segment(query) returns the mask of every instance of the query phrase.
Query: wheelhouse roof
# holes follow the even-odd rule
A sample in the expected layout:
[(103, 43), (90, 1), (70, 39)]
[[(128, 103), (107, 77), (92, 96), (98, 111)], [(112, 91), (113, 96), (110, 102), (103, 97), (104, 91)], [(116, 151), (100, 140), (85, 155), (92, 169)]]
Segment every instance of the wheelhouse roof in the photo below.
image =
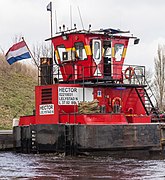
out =
[(45, 40), (45, 41), (52, 40), (52, 39), (66, 35), (73, 35), (82, 34), (91, 36), (96, 35), (108, 38), (118, 38), (125, 39), (132, 38), (136, 39), (137, 37), (132, 36), (134, 35), (128, 36), (123, 36), (123, 33), (127, 33), (126, 34), (130, 33), (129, 31), (125, 31), (115, 30), (110, 28), (108, 29), (103, 29), (91, 31), (89, 30), (77, 30), (75, 29), (69, 30), (58, 32), (55, 34), (56, 35), (52, 37)]

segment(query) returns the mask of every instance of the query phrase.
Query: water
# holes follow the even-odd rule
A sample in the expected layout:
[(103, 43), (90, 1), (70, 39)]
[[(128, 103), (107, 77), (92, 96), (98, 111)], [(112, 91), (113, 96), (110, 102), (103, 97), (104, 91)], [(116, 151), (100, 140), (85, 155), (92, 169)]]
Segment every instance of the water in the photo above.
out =
[(54, 179), (65, 180), (69, 179), (82, 180), (86, 180), (90, 179), (94, 180), (97, 179), (102, 180), (106, 179), (119, 180), (140, 180), (144, 179), (149, 180), (165, 180), (165, 159), (147, 159), (143, 158), (139, 159), (115, 157), (81, 157), (83, 156), (75, 157), (65, 157), (61, 155), (49, 154), (18, 154), (11, 152), (0, 152), (0, 179), (50, 179)]

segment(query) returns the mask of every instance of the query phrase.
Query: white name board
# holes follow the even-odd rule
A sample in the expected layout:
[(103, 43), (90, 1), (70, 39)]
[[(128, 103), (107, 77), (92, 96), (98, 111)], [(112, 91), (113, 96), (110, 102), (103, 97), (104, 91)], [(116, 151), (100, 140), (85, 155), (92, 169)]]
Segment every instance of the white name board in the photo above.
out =
[(58, 87), (58, 105), (74, 105), (79, 103), (77, 102), (82, 102), (83, 100), (83, 95), (84, 93), (84, 100), (87, 101), (92, 101), (93, 99), (93, 88), (84, 88), (84, 92), (83, 92), (83, 88), (77, 87)]
[(43, 104), (45, 105), (40, 105), (39, 110), (40, 108), (40, 115), (47, 115), (54, 114), (54, 104)]

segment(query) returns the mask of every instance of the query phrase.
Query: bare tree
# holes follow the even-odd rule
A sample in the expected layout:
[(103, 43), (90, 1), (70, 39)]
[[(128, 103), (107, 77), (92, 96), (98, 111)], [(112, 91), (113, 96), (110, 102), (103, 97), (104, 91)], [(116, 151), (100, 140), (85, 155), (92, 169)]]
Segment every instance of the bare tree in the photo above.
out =
[(5, 53), (4, 49), (0, 46), (0, 52), (1, 50), (0, 54), (5, 55)]
[(39, 67), (40, 62), (40, 58), (43, 57), (51, 57), (51, 45), (49, 43), (45, 44), (47, 43), (43, 43), (41, 44), (33, 45), (32, 52), (36, 62), (38, 65)]
[(154, 58), (155, 66), (155, 75), (154, 80), (156, 96), (158, 101), (159, 109), (162, 111), (164, 109), (165, 101), (164, 103), (165, 93), (165, 45), (158, 45), (157, 57)]
[(21, 34), (19, 35), (15, 35), (13, 39), (13, 44), (17, 43), (21, 41), (23, 36)]
[(153, 71), (150, 69), (146, 69), (145, 73), (145, 77), (148, 83), (152, 88), (153, 85)]

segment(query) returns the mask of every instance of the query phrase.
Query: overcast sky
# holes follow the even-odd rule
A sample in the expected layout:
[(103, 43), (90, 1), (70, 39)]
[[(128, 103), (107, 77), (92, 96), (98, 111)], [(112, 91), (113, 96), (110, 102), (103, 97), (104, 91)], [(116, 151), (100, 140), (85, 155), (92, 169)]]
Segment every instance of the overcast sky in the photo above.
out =
[[(92, 29), (109, 28), (109, 27), (124, 30), (129, 30), (135, 36), (140, 37), (140, 45), (133, 46), (131, 43), (127, 53), (126, 64), (132, 64), (145, 65), (149, 68), (153, 69), (154, 62), (154, 58), (156, 55), (158, 44), (165, 44), (165, 25), (164, 21), (165, 13), (165, 0), (52, 0), (53, 4), (53, 15), (56, 9), (58, 27), (64, 24), (70, 28), (70, 5), (72, 8), (73, 23), (76, 23), (78, 28), (82, 29), (78, 8), (79, 7), (83, 21), (84, 27), (88, 30), (88, 24), (92, 24)], [(15, 36), (24, 36), (29, 47), (32, 47), (34, 44), (41, 43), (46, 39), (50, 37), (50, 13), (46, 11), (46, 7), (50, 0), (0, 0), (0, 48), (6, 51), (12, 44)], [(53, 27), (55, 32), (56, 28), (56, 24), (54, 20)]]

